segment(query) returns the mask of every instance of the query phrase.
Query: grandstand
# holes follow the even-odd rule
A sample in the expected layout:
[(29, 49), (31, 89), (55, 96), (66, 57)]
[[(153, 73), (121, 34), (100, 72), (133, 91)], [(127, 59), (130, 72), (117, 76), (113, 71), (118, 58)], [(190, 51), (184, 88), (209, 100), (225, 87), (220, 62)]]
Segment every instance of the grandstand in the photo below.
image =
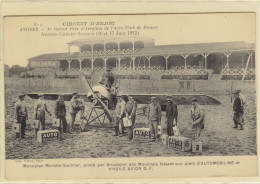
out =
[(87, 77), (104, 73), (107, 68), (112, 69), (115, 74), (120, 78), (128, 78), (151, 79), (153, 74), (159, 75), (161, 79), (200, 80), (207, 80), (211, 74), (216, 74), (220, 75), (222, 80), (251, 80), (255, 78), (255, 59), (254, 44), (243, 42), (228, 42), (206, 43), (189, 44), (167, 45), (155, 45), (154, 39), (148, 38), (133, 37), (126, 40), (117, 38), (104, 40), (90, 39), (79, 39), (68, 43), (68, 53), (60, 53), (44, 54), (28, 59), (28, 67), (27, 77), (35, 77), (39, 76), (43, 77), (49, 74), (50, 67), (54, 72), (54, 76), (58, 78), (77, 78), (80, 72), (84, 72)]

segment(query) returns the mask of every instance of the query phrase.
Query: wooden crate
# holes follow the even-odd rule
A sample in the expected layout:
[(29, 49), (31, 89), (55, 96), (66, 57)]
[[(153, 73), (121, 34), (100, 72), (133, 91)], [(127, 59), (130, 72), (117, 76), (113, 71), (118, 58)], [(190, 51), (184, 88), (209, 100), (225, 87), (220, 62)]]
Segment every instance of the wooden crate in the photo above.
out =
[(162, 135), (162, 126), (160, 125), (158, 125), (158, 135)]
[(21, 131), (21, 124), (15, 123), (12, 125), (12, 132), (16, 133), (20, 133)]
[(192, 141), (192, 152), (195, 152), (202, 153), (202, 149), (203, 145), (201, 141)]
[(151, 137), (150, 129), (148, 128), (135, 128), (133, 131), (133, 138), (136, 139), (150, 139)]
[(45, 130), (41, 131), (38, 131), (37, 136), (37, 141), (41, 143), (41, 142), (48, 141), (60, 140), (60, 132), (57, 130)]
[(173, 148), (174, 149), (183, 151), (187, 151), (191, 150), (191, 139), (181, 136), (169, 136), (168, 139), (168, 143), (169, 147)]
[(170, 137), (166, 134), (163, 134), (162, 137), (162, 143), (166, 146), (168, 146), (168, 137)]
[(38, 121), (40, 120), (34, 120), (31, 124), (31, 128), (35, 129), (39, 129), (40, 122)]
[(60, 119), (54, 118), (52, 120), (52, 126), (58, 128), (60, 127)]

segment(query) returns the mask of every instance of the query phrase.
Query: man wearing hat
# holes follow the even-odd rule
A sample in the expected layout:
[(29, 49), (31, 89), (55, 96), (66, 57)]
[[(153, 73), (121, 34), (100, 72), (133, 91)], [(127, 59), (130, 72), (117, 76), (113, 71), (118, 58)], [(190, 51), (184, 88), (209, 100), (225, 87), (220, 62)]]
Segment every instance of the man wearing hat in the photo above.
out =
[(133, 97), (134, 96), (129, 96), (128, 94), (127, 99), (128, 97), (128, 102), (126, 104), (126, 116), (127, 116), (131, 119), (132, 125), (132, 126), (127, 129), (129, 129), (128, 134), (128, 139), (131, 140), (133, 139), (133, 130), (135, 123), (136, 116), (137, 104)]
[[(59, 118), (60, 123), (62, 123), (63, 129), (63, 133), (66, 133), (67, 124), (66, 117), (66, 108), (65, 103), (63, 98), (63, 94), (60, 94), (56, 102), (55, 101), (55, 105), (54, 109), (55, 115), (57, 118), (58, 120)], [(60, 131), (62, 131), (61, 129), (60, 127)], [(61, 124), (59, 125), (61, 126)]]
[(161, 120), (161, 106), (157, 103), (156, 98), (157, 97), (151, 97), (151, 104), (148, 105), (147, 112), (147, 117), (151, 134), (153, 134), (153, 141), (157, 141), (158, 139), (158, 125), (160, 124)]
[(107, 69), (106, 71), (107, 72), (102, 75), (100, 83), (106, 86), (107, 90), (110, 92), (111, 92), (111, 88), (116, 88), (116, 83), (117, 83), (115, 75), (110, 71), (112, 71), (111, 69)]
[(166, 97), (167, 102), (166, 111), (166, 118), (167, 128), (167, 132), (168, 136), (173, 136), (173, 126), (177, 126), (177, 122), (178, 114), (177, 104), (173, 102), (172, 96), (168, 95)]
[(125, 116), (126, 101), (126, 97), (124, 96), (118, 96), (117, 99), (118, 97), (118, 102), (116, 106), (115, 113), (115, 120), (114, 122), (115, 132), (114, 136), (120, 136), (120, 137), (122, 136), (124, 131), (123, 128), (123, 119)]
[(73, 93), (72, 96), (73, 96), (71, 100), (71, 106), (70, 110), (71, 118), (70, 127), (70, 131), (73, 131), (75, 119), (78, 112), (80, 111), (80, 119), (84, 118), (83, 117), (84, 112), (85, 108), (83, 102), (84, 101), (79, 100), (79, 96), (78, 93)]
[[(18, 124), (21, 124), (21, 137), (22, 139), (25, 138), (25, 132), (26, 124), (26, 120), (28, 120), (28, 116), (26, 104), (24, 101), (25, 94), (21, 94), (19, 95), (19, 99), (15, 104), (15, 117), (17, 121)], [(19, 138), (20, 137), (19, 133), (16, 133), (16, 138)]]
[(50, 114), (50, 116), (52, 115), (48, 110), (46, 103), (44, 99), (44, 94), (39, 94), (38, 97), (39, 97), (37, 101), (36, 101), (34, 105), (35, 117), (36, 120), (39, 120), (40, 124), (40, 125), (39, 129), (35, 129), (35, 134), (37, 135), (38, 130), (45, 130), (45, 111)]
[(233, 111), (234, 115), (233, 119), (235, 126), (232, 128), (236, 128), (240, 130), (243, 130), (244, 120), (243, 116), (244, 116), (243, 100), (241, 99), (239, 95), (240, 91), (238, 89), (235, 93), (234, 91), (234, 96), (235, 98), (233, 104)]
[(195, 131), (195, 141), (201, 141), (202, 137), (201, 135), (202, 131), (203, 128), (204, 130), (204, 123), (205, 115), (204, 110), (198, 103), (196, 98), (194, 98), (192, 99), (191, 116), (192, 122), (192, 126)]

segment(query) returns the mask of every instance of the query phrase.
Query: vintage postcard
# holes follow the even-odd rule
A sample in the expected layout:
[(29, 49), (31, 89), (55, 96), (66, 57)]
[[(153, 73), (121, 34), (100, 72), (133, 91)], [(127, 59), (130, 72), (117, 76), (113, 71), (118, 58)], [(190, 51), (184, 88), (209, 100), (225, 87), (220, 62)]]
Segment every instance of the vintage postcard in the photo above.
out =
[(188, 14), (154, 14), (55, 16), (4, 16), (4, 48), (5, 152), (5, 176), (7, 180), (73, 180), (96, 179), (159, 179), (213, 177), (256, 177), (258, 172), (257, 152), (256, 105), (256, 13), (198, 13)]

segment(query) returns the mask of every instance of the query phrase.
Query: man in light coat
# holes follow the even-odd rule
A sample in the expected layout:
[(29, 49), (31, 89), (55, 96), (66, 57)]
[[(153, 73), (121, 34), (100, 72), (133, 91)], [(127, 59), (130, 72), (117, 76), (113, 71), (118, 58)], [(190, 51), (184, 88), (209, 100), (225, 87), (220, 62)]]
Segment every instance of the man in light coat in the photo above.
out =
[(147, 117), (150, 130), (151, 134), (153, 134), (153, 141), (157, 141), (158, 139), (158, 125), (160, 124), (161, 120), (161, 107), (156, 101), (156, 97), (151, 97), (151, 104), (148, 105), (147, 112)]
[(36, 136), (38, 131), (39, 130), (45, 130), (45, 110), (51, 117), (52, 115), (48, 109), (44, 98), (44, 94), (38, 94), (39, 98), (35, 103), (34, 105), (35, 117), (36, 120), (39, 120), (40, 125), (38, 130), (37, 128), (36, 127), (35, 131)]
[(134, 96), (128, 96), (128, 102), (126, 104), (126, 117), (127, 115), (130, 119), (132, 123), (133, 124), (129, 127), (127, 128), (129, 129), (128, 134), (128, 139), (131, 140), (133, 139), (133, 130), (135, 123), (136, 116), (137, 104), (133, 97)]
[(125, 113), (126, 103), (124, 98), (125, 98), (124, 96), (120, 96), (118, 97), (118, 101), (115, 111), (115, 115), (114, 124), (115, 132), (114, 136), (120, 136), (120, 138), (123, 134), (123, 119), (126, 115)]

